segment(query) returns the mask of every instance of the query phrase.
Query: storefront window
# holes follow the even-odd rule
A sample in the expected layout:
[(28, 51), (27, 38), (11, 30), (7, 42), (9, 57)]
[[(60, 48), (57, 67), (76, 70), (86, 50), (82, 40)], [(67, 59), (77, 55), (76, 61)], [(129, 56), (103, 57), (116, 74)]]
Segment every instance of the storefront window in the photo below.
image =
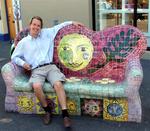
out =
[(148, 18), (150, 14), (149, 13), (149, 0), (112, 0), (96, 0), (96, 30), (101, 30), (108, 27), (112, 27), (113, 26), (123, 24), (121, 25), (127, 24), (131, 25), (136, 26), (141, 30), (144, 32), (148, 32)]
[(102, 30), (106, 28), (115, 26), (116, 25), (131, 25), (136, 27), (142, 31), (149, 39), (150, 37), (150, 16), (150, 1), (148, 0), (95, 0), (95, 13), (96, 11), (95, 18), (95, 24), (96, 30)]

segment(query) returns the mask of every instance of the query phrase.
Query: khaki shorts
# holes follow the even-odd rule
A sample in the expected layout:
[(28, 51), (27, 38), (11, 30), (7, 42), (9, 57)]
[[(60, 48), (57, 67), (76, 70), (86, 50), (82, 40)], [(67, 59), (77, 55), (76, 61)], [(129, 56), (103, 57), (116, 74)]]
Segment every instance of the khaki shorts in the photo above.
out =
[(46, 80), (53, 86), (56, 81), (63, 81), (61, 82), (65, 81), (65, 77), (63, 73), (59, 72), (61, 71), (55, 66), (57, 65), (52, 64), (48, 65), (34, 69), (33, 71), (32, 69), (32, 74), (30, 80), (29, 79), (30, 84), (37, 83), (41, 83), (42, 86), (45, 82), (45, 80)]

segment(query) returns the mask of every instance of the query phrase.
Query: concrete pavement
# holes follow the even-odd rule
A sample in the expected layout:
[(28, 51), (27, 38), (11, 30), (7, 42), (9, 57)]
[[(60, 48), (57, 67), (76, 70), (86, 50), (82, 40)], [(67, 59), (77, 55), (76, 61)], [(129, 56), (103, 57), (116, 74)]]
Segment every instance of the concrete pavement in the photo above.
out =
[[(72, 129), (64, 129), (63, 124), (63, 122), (61, 116), (54, 116), (53, 120), (51, 124), (47, 126), (43, 125), (42, 121), (40, 116), (36, 115), (26, 115), (15, 113), (11, 113), (5, 112), (4, 107), (4, 103), (6, 88), (3, 80), (1, 74), (0, 75), (0, 131), (51, 131), (63, 131), (67, 130), (76, 131), (123, 131), (150, 131), (150, 97), (149, 99), (150, 91), (150, 87), (149, 89), (150, 83), (149, 77), (150, 71), (150, 60), (147, 60), (143, 59), (141, 60), (144, 72), (144, 78), (140, 89), (140, 93), (142, 102), (142, 108), (143, 112), (142, 121), (141, 123), (126, 122), (122, 122), (106, 121), (99, 118), (93, 118), (85, 116), (71, 116), (73, 122), (73, 126)], [(10, 46), (11, 46), (9, 42), (1, 42), (0, 40), (0, 68), (6, 63), (10, 60), (9, 49), (10, 51)]]

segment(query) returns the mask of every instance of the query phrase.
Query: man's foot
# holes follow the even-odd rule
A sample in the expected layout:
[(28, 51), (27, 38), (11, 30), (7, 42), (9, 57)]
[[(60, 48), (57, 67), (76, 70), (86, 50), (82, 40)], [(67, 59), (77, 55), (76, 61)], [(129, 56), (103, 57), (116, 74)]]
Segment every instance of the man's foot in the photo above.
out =
[(51, 113), (47, 112), (44, 114), (43, 121), (43, 122), (46, 126), (47, 125), (51, 123), (51, 118), (52, 120), (51, 116), (52, 118)]
[(71, 127), (71, 119), (68, 117), (64, 117), (64, 127), (69, 128), (67, 127)]

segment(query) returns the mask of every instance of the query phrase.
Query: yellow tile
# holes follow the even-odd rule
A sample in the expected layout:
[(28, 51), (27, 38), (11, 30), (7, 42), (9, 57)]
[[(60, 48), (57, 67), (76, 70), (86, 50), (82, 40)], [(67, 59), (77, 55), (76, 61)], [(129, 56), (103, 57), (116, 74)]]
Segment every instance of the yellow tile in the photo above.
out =
[(128, 121), (128, 103), (127, 99), (123, 98), (116, 98), (112, 99), (114, 98), (110, 99), (104, 98), (103, 103), (103, 118), (107, 120), (122, 121)]

